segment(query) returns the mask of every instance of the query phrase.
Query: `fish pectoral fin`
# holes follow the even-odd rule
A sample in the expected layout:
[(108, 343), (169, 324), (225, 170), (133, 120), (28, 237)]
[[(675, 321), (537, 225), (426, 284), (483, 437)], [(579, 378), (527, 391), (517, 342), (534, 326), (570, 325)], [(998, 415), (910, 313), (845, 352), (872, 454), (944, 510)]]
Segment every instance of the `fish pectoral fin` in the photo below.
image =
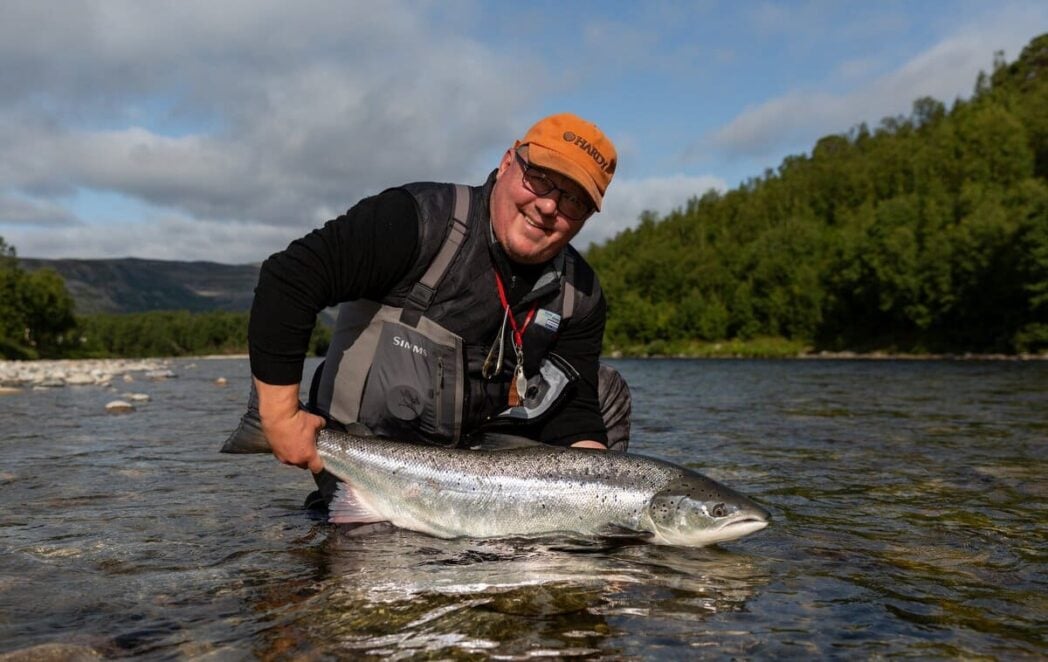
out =
[(362, 501), (352, 486), (347, 483), (339, 482), (328, 508), (329, 512), (328, 522), (339, 524), (357, 524), (374, 523), (388, 521), (385, 517), (375, 512)]
[(596, 535), (601, 538), (615, 540), (649, 540), (655, 535), (651, 532), (635, 530), (620, 525), (608, 524), (597, 531)]
[(591, 537), (579, 540), (570, 539), (565, 543), (559, 543), (549, 548), (554, 551), (578, 554), (591, 554), (607, 552), (618, 547), (649, 541), (655, 535), (649, 532), (634, 530), (623, 526), (609, 524), (594, 532)]

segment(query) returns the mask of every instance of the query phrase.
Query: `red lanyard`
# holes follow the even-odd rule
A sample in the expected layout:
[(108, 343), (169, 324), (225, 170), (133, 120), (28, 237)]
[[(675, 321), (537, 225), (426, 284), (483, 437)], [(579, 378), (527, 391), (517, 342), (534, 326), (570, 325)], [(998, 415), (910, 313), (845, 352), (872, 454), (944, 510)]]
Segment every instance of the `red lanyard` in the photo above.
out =
[(523, 344), (522, 335), (535, 316), (537, 307), (537, 302), (533, 303), (523, 323), (519, 328), (510, 308), (502, 280), (497, 270), (494, 271), (500, 301), (505, 310), (513, 332), (515, 346), (520, 349)]

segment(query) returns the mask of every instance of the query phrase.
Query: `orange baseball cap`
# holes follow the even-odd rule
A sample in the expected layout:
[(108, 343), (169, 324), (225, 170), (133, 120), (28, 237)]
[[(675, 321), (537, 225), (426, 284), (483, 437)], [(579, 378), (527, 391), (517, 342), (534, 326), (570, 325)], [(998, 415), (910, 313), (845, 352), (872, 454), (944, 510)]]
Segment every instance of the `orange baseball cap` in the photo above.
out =
[(570, 113), (562, 113), (549, 116), (538, 121), (515, 146), (528, 145), (528, 160), (537, 166), (558, 172), (570, 178), (584, 188), (591, 198), (596, 209), (600, 210), (604, 194), (616, 169), (617, 155), (613, 144), (596, 125)]

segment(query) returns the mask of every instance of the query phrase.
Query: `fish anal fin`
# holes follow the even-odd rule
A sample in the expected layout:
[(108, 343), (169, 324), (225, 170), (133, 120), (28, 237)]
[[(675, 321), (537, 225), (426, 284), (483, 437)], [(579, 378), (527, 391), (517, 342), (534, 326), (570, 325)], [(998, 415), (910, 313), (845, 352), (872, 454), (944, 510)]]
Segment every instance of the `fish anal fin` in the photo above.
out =
[(339, 482), (328, 508), (329, 513), (328, 522), (338, 524), (362, 524), (388, 521), (385, 517), (375, 512), (362, 501), (352, 486), (343, 482)]
[(651, 532), (635, 530), (624, 526), (613, 524), (607, 524), (596, 532), (597, 536), (605, 539), (626, 541), (627, 540), (649, 540), (655, 535)]

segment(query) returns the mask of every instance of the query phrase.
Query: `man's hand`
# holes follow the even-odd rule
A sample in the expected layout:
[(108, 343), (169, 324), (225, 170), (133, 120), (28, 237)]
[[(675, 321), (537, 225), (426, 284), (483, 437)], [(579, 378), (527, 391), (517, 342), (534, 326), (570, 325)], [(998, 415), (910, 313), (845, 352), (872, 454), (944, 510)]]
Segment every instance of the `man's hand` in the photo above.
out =
[(319, 473), (323, 468), (323, 462), (316, 450), (316, 435), (325, 425), (324, 419), (300, 408), (298, 399), (299, 385), (271, 385), (254, 378), (259, 398), (259, 410), (262, 428), (276, 458), (285, 464), (309, 469), (314, 473)]

